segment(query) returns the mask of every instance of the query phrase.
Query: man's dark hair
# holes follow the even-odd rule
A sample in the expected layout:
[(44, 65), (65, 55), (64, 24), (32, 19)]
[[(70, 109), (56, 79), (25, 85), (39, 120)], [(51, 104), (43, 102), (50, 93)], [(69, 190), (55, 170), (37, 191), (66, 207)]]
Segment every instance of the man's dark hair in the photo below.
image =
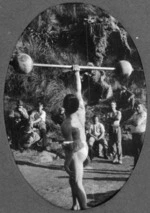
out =
[(136, 110), (137, 107), (142, 104), (143, 105), (141, 101), (137, 100), (136, 101), (134, 104), (134, 109)]
[(71, 114), (77, 111), (79, 107), (79, 101), (77, 97), (73, 94), (69, 94), (65, 96), (63, 103), (63, 107), (65, 108), (65, 112)]
[(113, 99), (110, 103), (110, 105), (113, 103), (115, 103), (117, 107), (117, 102), (114, 100)]
[(17, 106), (23, 106), (23, 101), (19, 100), (17, 102)]
[(41, 106), (43, 106), (44, 109), (44, 105), (43, 102), (38, 102), (38, 107)]
[(94, 115), (92, 118), (93, 122), (94, 122), (96, 117), (97, 117), (99, 121), (99, 116), (98, 115)]
[(44, 105), (43, 102), (39, 101), (38, 104), (39, 105)]

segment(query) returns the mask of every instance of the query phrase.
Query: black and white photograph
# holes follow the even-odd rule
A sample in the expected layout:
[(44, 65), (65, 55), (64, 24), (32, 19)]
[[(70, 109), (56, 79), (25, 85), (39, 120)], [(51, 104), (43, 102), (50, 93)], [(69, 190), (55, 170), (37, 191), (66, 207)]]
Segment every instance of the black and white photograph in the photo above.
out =
[[(139, 52), (130, 34), (119, 20), (103, 9), (103, 4), (101, 8), (88, 3), (63, 3), (48, 8), (39, 14), (32, 20), (19, 37), (11, 55), (6, 76), (3, 99), (4, 117), (8, 144), (16, 165), (21, 174), (35, 192), (53, 205), (68, 210), (84, 210), (100, 206), (114, 198), (128, 181), (137, 165), (144, 142), (147, 123), (147, 88), (144, 70)], [(139, 35), (134, 38), (138, 41)]]

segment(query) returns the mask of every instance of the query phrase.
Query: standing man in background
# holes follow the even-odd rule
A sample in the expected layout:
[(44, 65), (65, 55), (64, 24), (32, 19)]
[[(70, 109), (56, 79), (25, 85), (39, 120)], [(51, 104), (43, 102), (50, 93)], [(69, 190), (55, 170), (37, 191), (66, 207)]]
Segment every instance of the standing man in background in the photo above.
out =
[(122, 164), (122, 137), (120, 123), (122, 116), (121, 112), (115, 108), (117, 107), (117, 106), (115, 101), (112, 101), (111, 104), (111, 111), (108, 115), (109, 125), (109, 143), (112, 152), (113, 158), (113, 163), (117, 163)]
[(143, 145), (146, 128), (147, 118), (147, 113), (145, 108), (143, 104), (139, 103), (135, 106), (135, 112), (131, 118), (125, 123), (129, 124), (125, 127), (130, 129), (132, 134), (133, 151), (134, 161), (134, 167), (136, 164), (138, 159)]

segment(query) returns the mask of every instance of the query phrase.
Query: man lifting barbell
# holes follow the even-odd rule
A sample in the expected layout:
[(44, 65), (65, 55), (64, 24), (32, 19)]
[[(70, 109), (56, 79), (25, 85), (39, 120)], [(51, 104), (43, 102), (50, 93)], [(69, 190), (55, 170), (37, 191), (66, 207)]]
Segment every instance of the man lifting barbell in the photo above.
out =
[(78, 210), (79, 208), (82, 210), (87, 208), (87, 200), (85, 191), (83, 185), (82, 180), (83, 182), (83, 164), (86, 159), (88, 155), (88, 146), (86, 141), (85, 128), (85, 108), (84, 103), (81, 92), (81, 81), (79, 72), (80, 70), (79, 66), (75, 65), (74, 65), (72, 69), (75, 72), (76, 90), (75, 94), (69, 94), (65, 97), (63, 102), (63, 106), (65, 110), (66, 118), (62, 124), (61, 127), (63, 135), (66, 141), (66, 143), (64, 143), (65, 156), (65, 169), (66, 171), (69, 175), (69, 182), (71, 187), (72, 193), (73, 203), (72, 210)]

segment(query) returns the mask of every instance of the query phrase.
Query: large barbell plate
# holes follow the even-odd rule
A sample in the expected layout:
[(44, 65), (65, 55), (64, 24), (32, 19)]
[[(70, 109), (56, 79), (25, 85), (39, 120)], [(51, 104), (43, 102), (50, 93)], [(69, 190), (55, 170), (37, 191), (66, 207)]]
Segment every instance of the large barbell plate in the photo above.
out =
[(20, 53), (22, 54), (18, 54), (17, 59), (20, 70), (24, 73), (27, 74), (31, 72), (33, 68), (33, 63), (32, 58), (28, 55), (24, 53)]
[(131, 63), (125, 60), (122, 60), (118, 62), (116, 66), (115, 72), (116, 76), (120, 77), (124, 76), (122, 77), (129, 77), (133, 71), (133, 67), (132, 67)]

